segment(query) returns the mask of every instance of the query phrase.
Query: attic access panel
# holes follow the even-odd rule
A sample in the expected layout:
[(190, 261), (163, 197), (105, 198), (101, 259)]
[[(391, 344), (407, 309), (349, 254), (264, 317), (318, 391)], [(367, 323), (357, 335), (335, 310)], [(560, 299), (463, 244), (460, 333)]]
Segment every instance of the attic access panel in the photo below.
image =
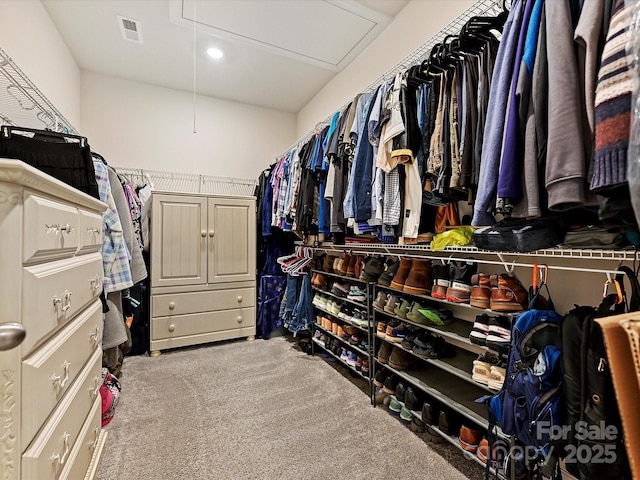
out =
[(391, 21), (390, 17), (374, 11), (352, 0), (319, 0), (311, 1), (269, 0), (219, 0), (213, 1), (171, 0), (171, 22), (193, 29), (194, 18), (200, 31), (219, 37), (240, 42), (300, 61), (322, 67), (332, 71), (339, 71), (354, 59)]

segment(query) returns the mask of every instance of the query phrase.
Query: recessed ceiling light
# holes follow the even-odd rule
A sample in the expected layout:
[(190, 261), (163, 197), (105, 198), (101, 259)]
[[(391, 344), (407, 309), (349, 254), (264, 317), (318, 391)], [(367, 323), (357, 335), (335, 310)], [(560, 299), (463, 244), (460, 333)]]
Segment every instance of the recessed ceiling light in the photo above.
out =
[(207, 50), (207, 54), (211, 57), (215, 59), (219, 59), (223, 57), (224, 55), (223, 51), (217, 48), (212, 47)]

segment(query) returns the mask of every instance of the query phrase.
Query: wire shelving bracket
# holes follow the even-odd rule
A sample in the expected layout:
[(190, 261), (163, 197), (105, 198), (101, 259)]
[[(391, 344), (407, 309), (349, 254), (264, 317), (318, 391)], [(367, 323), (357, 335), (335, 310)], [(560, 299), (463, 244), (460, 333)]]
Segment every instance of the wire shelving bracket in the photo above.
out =
[(0, 50), (0, 122), (5, 125), (20, 126), (30, 128), (45, 129), (68, 134), (79, 135), (79, 133), (73, 126), (58, 110), (15, 63), (1, 47)]

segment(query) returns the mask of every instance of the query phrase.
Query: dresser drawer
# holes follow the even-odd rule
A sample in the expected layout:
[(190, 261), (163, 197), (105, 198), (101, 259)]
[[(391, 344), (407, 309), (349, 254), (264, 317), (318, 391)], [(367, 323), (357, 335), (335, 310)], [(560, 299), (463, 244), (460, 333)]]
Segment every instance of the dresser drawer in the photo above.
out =
[(192, 335), (238, 329), (245, 327), (250, 327), (255, 325), (255, 310), (252, 306), (247, 308), (235, 308), (235, 309), (167, 317), (153, 318), (151, 328), (151, 336), (152, 340), (157, 340)]
[(23, 401), (22, 444), (23, 449), (28, 445), (63, 395), (70, 387), (93, 352), (101, 344), (102, 332), (102, 303), (97, 299), (88, 309), (83, 312), (32, 356), (28, 359), (22, 362), (22, 397)]
[(102, 232), (103, 224), (102, 215), (97, 213), (79, 209), (80, 228), (79, 229), (79, 250), (84, 253), (101, 251), (103, 236)]
[(40, 432), (22, 456), (22, 478), (26, 480), (56, 480), (65, 466), (90, 410), (97, 398), (100, 398), (99, 389), (96, 385), (98, 379), (98, 386), (102, 381), (101, 369), (102, 359), (101, 349), (97, 349), (83, 371), (56, 408)]
[(69, 479), (70, 480), (77, 480), (85, 478), (95, 450), (97, 448), (101, 431), (101, 398), (99, 395), (95, 401), (78, 437), (78, 438), (60, 475), (59, 480)]
[(23, 297), (22, 301), (23, 323), (27, 331), (27, 335), (22, 345), (23, 356), (44, 337), (56, 328), (65, 324), (94, 299), (98, 298), (102, 288), (102, 275), (103, 271), (102, 258), (99, 252), (87, 255), (23, 268)]
[(74, 255), (78, 247), (78, 238), (79, 218), (77, 208), (33, 194), (27, 192), (24, 202), (23, 262), (28, 262), (58, 258)]
[(236, 289), (232, 289), (187, 293), (165, 294), (152, 296), (152, 317), (172, 316), (193, 313), (232, 309), (240, 307), (251, 307), (255, 305), (255, 288), (240, 288)]

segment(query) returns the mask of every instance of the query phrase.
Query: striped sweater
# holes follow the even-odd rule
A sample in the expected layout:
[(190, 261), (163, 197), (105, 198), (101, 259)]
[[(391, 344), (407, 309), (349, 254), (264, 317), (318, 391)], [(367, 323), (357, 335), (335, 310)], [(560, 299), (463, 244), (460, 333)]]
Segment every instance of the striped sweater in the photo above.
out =
[(632, 76), (630, 67), (632, 59), (625, 49), (628, 38), (628, 32), (632, 19), (632, 7), (626, 6), (624, 0), (616, 0), (612, 14), (608, 33), (602, 56), (602, 60), (598, 75), (595, 102), (595, 151), (593, 175), (590, 186), (593, 191), (604, 191), (627, 183), (627, 153), (630, 135)]

